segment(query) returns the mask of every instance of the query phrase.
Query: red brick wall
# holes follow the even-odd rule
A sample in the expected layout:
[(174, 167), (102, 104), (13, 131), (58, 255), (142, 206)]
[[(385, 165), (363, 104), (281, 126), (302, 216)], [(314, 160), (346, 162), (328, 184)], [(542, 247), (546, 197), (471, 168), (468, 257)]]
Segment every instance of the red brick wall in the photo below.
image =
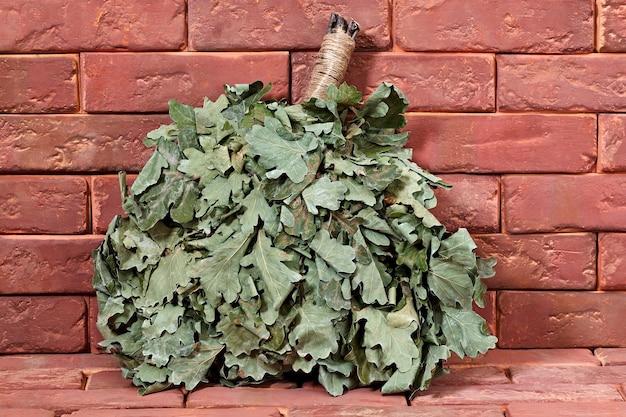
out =
[(307, 0), (220, 1), (212, 0), (83, 0), (3, 0), (0, 6), (0, 352), (89, 352), (98, 336), (93, 327), (96, 305), (91, 288), (91, 250), (99, 244), (112, 216), (120, 210), (116, 171), (138, 172), (149, 154), (140, 141), (145, 133), (167, 121), (167, 100), (173, 98), (198, 106), (204, 96), (217, 97), (223, 83), (274, 82), (273, 96), (300, 100), (331, 11), (359, 20), (362, 28), (347, 80), (367, 92), (383, 80), (398, 84), (411, 101), (408, 123), (416, 162), (456, 185), (451, 192), (438, 192), (440, 204), (435, 213), (451, 228), (466, 227), (475, 235), (481, 254), (498, 256), (497, 276), (489, 281), (488, 306), (481, 311), (500, 340), (500, 348), (541, 348), (626, 346), (626, 57), (626, 0), (482, 0)]

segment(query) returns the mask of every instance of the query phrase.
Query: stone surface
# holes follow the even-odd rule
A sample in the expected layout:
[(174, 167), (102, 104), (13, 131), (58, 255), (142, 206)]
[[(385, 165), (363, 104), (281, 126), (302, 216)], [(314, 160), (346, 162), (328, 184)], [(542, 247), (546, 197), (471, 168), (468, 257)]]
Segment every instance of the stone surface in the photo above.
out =
[(411, 403), (413, 407), (419, 407), (423, 405), (474, 404), (490, 404), (505, 405), (510, 403), (523, 401), (536, 403), (553, 402), (592, 401), (614, 401), (619, 402), (624, 401), (615, 386), (606, 384), (600, 385), (572, 384), (556, 384), (547, 386), (540, 383), (535, 384), (514, 384), (479, 386), (465, 386), (461, 387), (451, 386), (435, 386), (415, 397)]
[(455, 356), (448, 360), (447, 364), (453, 367), (477, 367), (492, 366), (505, 367), (519, 365), (529, 365), (542, 366), (551, 365), (558, 366), (562, 365), (573, 366), (597, 366), (601, 365), (599, 359), (595, 357), (591, 351), (587, 349), (560, 349), (496, 349), (490, 350), (486, 353), (475, 358), (466, 357), (462, 360)]
[(497, 68), (498, 90), (497, 95), (498, 109), (502, 111), (525, 111), (534, 110), (580, 112), (626, 112), (626, 100), (624, 100), (626, 75), (622, 70), (626, 65), (626, 55), (618, 54), (588, 54), (584, 55), (497, 55)]
[(0, 294), (83, 294), (92, 292), (93, 266), (91, 256), (91, 251), (96, 248), (101, 241), (101, 237), (92, 235), (76, 236), (40, 236), (0, 235)]
[(189, 35), (191, 48), (198, 51), (233, 50), (261, 50), (309, 49), (318, 50), (327, 28), (331, 13), (338, 13), (347, 19), (354, 18), (359, 24), (361, 29), (356, 39), (357, 49), (377, 50), (389, 48), (391, 41), (389, 25), (390, 21), (388, 1), (382, 0), (345, 0), (338, 2), (329, 1), (267, 0), (260, 2), (254, 2), (239, 0), (225, 2), (217, 0), (206, 1), (198, 0), (189, 0)]
[(165, 2), (150, 0), (139, 2), (91, 0), (73, 4), (69, 8), (66, 0), (50, 0), (43, 2), (36, 0), (4, 0), (0, 17), (0, 26), (7, 35), (0, 37), (0, 50), (13, 52), (50, 51), (56, 52), (86, 50), (165, 50), (180, 49), (185, 43), (185, 1), (175, 0)]
[(203, 388), (192, 392), (188, 395), (186, 404), (188, 408), (225, 408), (237, 406), (244, 407), (262, 407), (266, 406), (287, 407), (296, 404), (300, 406), (356, 406), (364, 404), (375, 406), (399, 406), (406, 405), (406, 400), (404, 396), (400, 395), (383, 396), (378, 390), (367, 388), (354, 389), (339, 397), (331, 397), (322, 387), (295, 389), (272, 389), (253, 387), (246, 387), (230, 388), (216, 387)]
[(148, 396), (138, 396), (136, 388), (116, 389), (87, 391), (79, 390), (8, 390), (0, 391), (0, 404), (8, 408), (17, 408), (24, 407), (54, 410), (56, 415), (67, 414), (79, 409), (100, 408), (107, 408), (111, 409), (122, 408), (132, 409), (153, 407), (154, 408), (183, 408), (183, 393), (179, 390), (170, 390), (152, 394)]
[(598, 114), (598, 164), (600, 169), (605, 172), (626, 171), (626, 115), (622, 114)]
[(623, 330), (626, 313), (626, 293), (616, 292), (526, 292), (502, 291), (498, 297), (498, 306), (500, 315), (499, 332), (499, 346), (503, 348), (553, 348), (576, 347), (626, 347), (626, 334)]
[[(120, 188), (119, 177), (115, 175), (92, 176), (90, 188), (91, 193), (92, 215), (92, 226), (94, 233), (106, 233), (110, 223), (116, 215), (125, 215), (121, 206), (122, 202)], [(137, 176), (131, 174), (126, 177), (127, 186), (130, 187)]]
[(0, 354), (30, 352), (59, 352), (68, 353), (85, 351), (87, 343), (87, 307), (84, 297), (78, 296), (5, 296), (0, 298)]
[(538, 383), (550, 385), (555, 384), (622, 384), (626, 379), (626, 366), (573, 367), (569, 367), (551, 366), (547, 367), (535, 366), (512, 366), (509, 370), (512, 382), (516, 384), (529, 384)]
[[(401, 89), (410, 101), (409, 111), (491, 112), (495, 110), (495, 64), (493, 54), (436, 54), (391, 52), (383, 53), (353, 53), (347, 72), (345, 81), (350, 85), (354, 85), (367, 96), (384, 81), (391, 82)], [(311, 70), (315, 64), (316, 54), (305, 52), (293, 52), (292, 57), (292, 102), (300, 102), (308, 86)]]
[(423, 0), (415, 1), (394, 1), (394, 20), (396, 24), (396, 41), (402, 49), (414, 51), (482, 51), (535, 53), (592, 52), (594, 45), (594, 19), (593, 6), (589, 1), (581, 0), (562, 2), (546, 2), (535, 0), (520, 2), (513, 0), (492, 0), (477, 2), (469, 2), (462, 0), (447, 0), (435, 2)]
[(594, 351), (595, 355), (602, 364), (602, 365), (607, 366), (626, 365), (626, 348), (599, 348)]
[(75, 112), (79, 109), (77, 71), (78, 59), (76, 55), (64, 55), (0, 55), (0, 112), (13, 113), (66, 113)]
[(596, 0), (597, 20), (596, 47), (599, 52), (626, 52), (626, 6), (622, 0)]
[(148, 159), (152, 151), (143, 144), (142, 140), (148, 132), (163, 124), (172, 123), (168, 116), (154, 115), (43, 115), (39, 116), (23, 115), (0, 115), (0, 171), (12, 173), (26, 173), (35, 171), (58, 172), (98, 172), (139, 171)]
[(433, 172), (494, 173), (541, 173), (552, 172), (561, 173), (568, 172), (573, 173), (590, 172), (595, 170), (596, 154), (596, 115), (531, 114), (507, 114), (503, 113), (489, 114), (408, 113), (406, 130), (412, 132), (407, 145), (414, 149), (413, 157), (417, 164)]
[(502, 180), (503, 218), (504, 230), (510, 233), (525, 233), (567, 231), (626, 231), (626, 174), (588, 174), (579, 176), (571, 175), (505, 175)]
[(493, 233), (499, 231), (500, 219), (500, 184), (499, 177), (457, 174), (447, 174), (440, 177), (454, 187), (450, 190), (442, 189), (435, 190), (435, 195), (437, 199), (437, 206), (430, 211), (450, 230), (454, 231), (460, 228), (466, 228), (472, 233)]
[(497, 406), (433, 406), (429, 405), (425, 406), (420, 405), (418, 410), (407, 407), (374, 407), (363, 405), (359, 406), (352, 406), (328, 407), (330, 406), (301, 408), (295, 407), (288, 410), (288, 417), (361, 417), (365, 416), (406, 417), (449, 417), (453, 416), (474, 417), (503, 417), (502, 411)]
[(601, 233), (598, 237), (598, 277), (599, 289), (604, 290), (626, 290), (626, 275), (624, 254), (626, 253), (626, 234), (616, 233)]
[(50, 389), (74, 389), (78, 390), (82, 389), (83, 375), (81, 371), (77, 369), (59, 368), (50, 368), (46, 369), (37, 368), (33, 369), (5, 370), (0, 369), (0, 390), (24, 389), (25, 390)]
[(85, 179), (80, 177), (58, 176), (8, 176), (0, 176), (0, 233), (24, 233), (69, 234), (86, 233), (88, 225), (88, 188)]
[(267, 98), (282, 98), (288, 96), (289, 86), (289, 55), (285, 52), (238, 53), (234, 52), (214, 53), (148, 53), (136, 54), (135, 53), (86, 53), (81, 55), (82, 87), (82, 97), (84, 109), (89, 112), (168, 112), (168, 100), (175, 99), (192, 106), (201, 106), (205, 96), (214, 101), (223, 92), (223, 84), (251, 83), (259, 79), (266, 84), (272, 82), (274, 87)]
[(564, 233), (562, 234), (527, 234), (519, 235), (499, 234), (473, 235), (478, 247), (477, 252), (481, 257), (495, 257), (498, 262), (495, 266), (496, 275), (484, 281), (490, 289), (551, 289), (594, 290), (596, 286), (596, 235), (591, 233)]
[(541, 403), (541, 404), (530, 402), (525, 403), (511, 403), (506, 407), (507, 417), (543, 417), (547, 416), (562, 417), (622, 417), (626, 416), (626, 403), (622, 402), (594, 402), (554, 403)]

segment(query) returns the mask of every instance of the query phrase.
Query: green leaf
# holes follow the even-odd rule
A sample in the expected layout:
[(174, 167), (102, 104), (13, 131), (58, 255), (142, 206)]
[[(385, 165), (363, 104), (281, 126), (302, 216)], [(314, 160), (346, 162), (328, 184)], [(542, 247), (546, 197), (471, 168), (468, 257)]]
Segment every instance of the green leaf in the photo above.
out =
[(267, 173), (268, 178), (276, 178), (285, 173), (293, 183), (302, 182), (307, 174), (307, 165), (303, 158), (307, 153), (312, 151), (318, 147), (318, 142), (313, 134), (308, 134), (301, 136), (292, 133), (286, 130), (279, 121), (273, 118), (266, 118), (264, 126), (255, 125), (246, 136), (246, 140), (249, 144), (251, 153), (259, 156), (259, 162), (264, 168), (273, 170)]
[(174, 358), (169, 362), (168, 367), (171, 371), (171, 383), (178, 385), (184, 384), (186, 390), (192, 390), (201, 382), (207, 381), (207, 373), (217, 357), (222, 353), (224, 346), (211, 339), (200, 341), (197, 348), (188, 356)]
[(488, 350), (494, 348), (498, 338), (489, 335), (486, 323), (484, 319), (470, 309), (461, 309), (442, 306), (443, 316), (441, 327), (446, 338), (447, 344), (451, 350), (458, 354), (462, 358), (466, 355), (471, 357), (475, 357), (480, 353), (484, 353)]
[(348, 190), (346, 186), (341, 182), (333, 181), (326, 177), (322, 177), (314, 182), (302, 191), (302, 196), (307, 206), (308, 211), (314, 214), (319, 214), (317, 207), (323, 207), (332, 210), (338, 210), (341, 203), (345, 196), (345, 194)]
[(355, 180), (351, 178), (341, 178), (340, 182), (346, 186), (347, 191), (345, 195), (345, 199), (351, 201), (359, 201), (364, 203), (369, 206), (372, 206), (376, 204), (376, 197), (374, 193), (367, 187), (359, 183)]
[(195, 120), (195, 113), (193, 107), (188, 105), (183, 104), (173, 99), (168, 101), (169, 107), (169, 113), (172, 120), (176, 122), (179, 127), (189, 126), (195, 129), (196, 125)]
[(143, 299), (147, 306), (153, 306), (161, 303), (165, 301), (171, 301), (175, 294), (178, 287), (184, 287), (189, 284), (190, 278), (187, 274), (187, 266), (191, 263), (195, 256), (185, 251), (182, 246), (178, 246), (168, 254), (162, 257), (158, 265), (152, 272), (149, 277), (145, 282), (146, 287)]
[(245, 208), (244, 214), (239, 218), (242, 225), (242, 230), (252, 233), (259, 222), (259, 220), (263, 220), (263, 228), (268, 234), (273, 235), (277, 233), (279, 225), (278, 214), (276, 208), (269, 205), (260, 188), (255, 188), (243, 199), (242, 204)]
[(381, 393), (384, 395), (397, 394), (413, 390), (415, 381), (419, 373), (421, 367), (421, 363), (419, 359), (413, 359), (411, 367), (406, 371), (396, 370), (381, 388)]
[(172, 357), (183, 357), (188, 355), (195, 349), (194, 331), (193, 324), (188, 321), (182, 323), (175, 332), (171, 334), (167, 332), (157, 338), (145, 339), (142, 354), (157, 366), (166, 366)]
[(323, 228), (316, 234), (315, 238), (311, 241), (310, 246), (321, 258), (338, 272), (342, 272), (351, 273), (355, 271), (357, 267), (354, 261), (356, 254), (354, 250), (351, 246), (341, 244), (337, 239), (331, 238), (329, 232)]
[(375, 304), (384, 305), (389, 301), (385, 290), (385, 286), (383, 280), (383, 276), (377, 262), (373, 260), (367, 264), (358, 263), (357, 266), (356, 271), (352, 279), (352, 284), (354, 289), (360, 288), (360, 293), (364, 302), (368, 304)]
[(470, 269), (476, 267), (476, 256), (473, 252), (477, 247), (469, 233), (466, 229), (460, 228), (459, 230), (447, 238), (442, 240), (437, 252), (440, 257), (456, 263), (467, 269)]
[(328, 358), (331, 353), (337, 352), (339, 346), (338, 343), (339, 336), (335, 327), (330, 323), (340, 317), (340, 313), (325, 306), (315, 305), (305, 300), (300, 307), (296, 307), (298, 314), (295, 321), (295, 325), (289, 335), (289, 341), (300, 357), (305, 357), (309, 354), (314, 360)]
[(282, 370), (282, 366), (280, 362), (270, 360), (266, 354), (256, 352), (250, 355), (243, 355), (236, 357), (229, 353), (225, 353), (225, 365), (229, 367), (233, 367), (237, 369), (236, 374), (238, 378), (251, 380), (252, 381), (262, 381), (266, 375), (273, 376), (279, 375)]
[(431, 258), (430, 265), (427, 276), (427, 283), (431, 290), (441, 301), (443, 305), (454, 307), (457, 303), (467, 309), (471, 309), (471, 304), (473, 297), (473, 283), (466, 269), (461, 265), (438, 258)]
[(265, 324), (270, 325), (274, 324), (278, 317), (280, 308), (295, 286), (293, 284), (303, 279), (302, 275), (286, 266), (285, 262), (291, 261), (291, 256), (285, 252), (273, 246), (271, 241), (261, 229), (257, 235), (257, 240), (252, 252), (241, 260), (241, 265), (247, 267), (253, 265), (258, 272), (263, 283), (264, 291), (261, 296), (264, 303), (264, 307), (261, 311), (261, 316)]
[(361, 101), (362, 95), (355, 86), (350, 86), (344, 82), (338, 87), (332, 84), (328, 87), (327, 94), (327, 99), (334, 101), (338, 104), (342, 104), (348, 106), (352, 106), (356, 105)]

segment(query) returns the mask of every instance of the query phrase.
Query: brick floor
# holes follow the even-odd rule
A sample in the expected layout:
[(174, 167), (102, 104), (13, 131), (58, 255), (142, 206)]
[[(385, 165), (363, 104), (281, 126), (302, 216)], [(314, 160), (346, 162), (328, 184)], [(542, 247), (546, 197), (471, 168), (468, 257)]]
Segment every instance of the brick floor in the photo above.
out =
[(315, 382), (306, 382), (300, 386), (291, 380), (254, 387), (227, 388), (217, 385), (204, 386), (190, 393), (175, 389), (142, 397), (127, 379), (122, 378), (117, 361), (109, 355), (75, 354), (62, 355), (50, 354), (0, 356), (0, 417), (236, 417), (350, 417), (373, 416), (416, 417), (524, 417), (555, 416), (578, 417), (626, 417), (626, 349), (604, 348), (593, 351), (585, 349), (523, 350), (494, 350), (476, 359), (451, 359), (448, 364), (452, 372), (436, 380), (429, 390), (418, 395), (410, 401), (403, 395), (383, 396), (376, 390), (368, 388), (355, 389), (338, 398), (330, 396)]

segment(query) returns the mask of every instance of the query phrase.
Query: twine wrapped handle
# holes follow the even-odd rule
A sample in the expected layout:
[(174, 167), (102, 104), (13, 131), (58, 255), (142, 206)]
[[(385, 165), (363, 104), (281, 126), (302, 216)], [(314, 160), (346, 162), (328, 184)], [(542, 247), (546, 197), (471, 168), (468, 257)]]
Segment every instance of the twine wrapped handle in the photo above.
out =
[(355, 39), (360, 29), (358, 23), (352, 19), (348, 22), (339, 14), (333, 13), (331, 16), (328, 28), (326, 34), (323, 39), (316, 63), (304, 98), (305, 101), (313, 97), (325, 99), (327, 90), (330, 85), (338, 86), (342, 82), (352, 53), (355, 47)]

